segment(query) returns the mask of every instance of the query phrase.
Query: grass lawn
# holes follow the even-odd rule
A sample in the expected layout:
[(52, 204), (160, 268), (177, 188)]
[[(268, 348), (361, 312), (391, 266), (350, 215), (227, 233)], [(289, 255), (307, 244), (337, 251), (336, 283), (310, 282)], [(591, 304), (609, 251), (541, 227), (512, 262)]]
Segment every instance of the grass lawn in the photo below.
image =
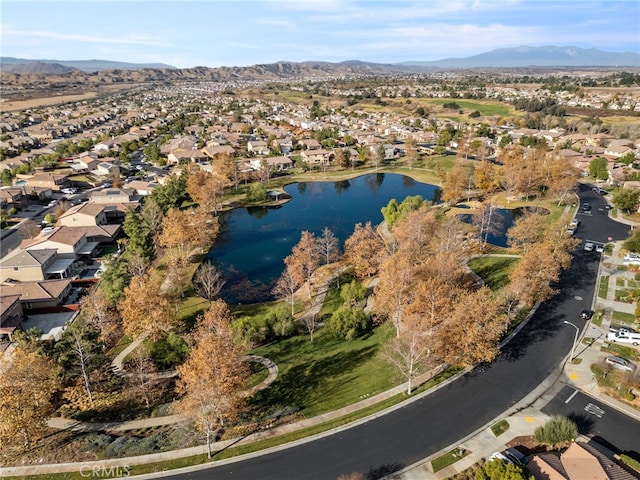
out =
[(513, 107), (504, 103), (499, 102), (457, 99), (426, 99), (422, 102), (433, 105), (441, 105), (454, 102), (458, 104), (460, 108), (475, 111), (475, 110), (479, 111), (482, 116), (513, 116), (517, 114)]
[(632, 324), (634, 321), (634, 315), (629, 313), (617, 311), (614, 311), (612, 316), (612, 320), (622, 322), (628, 324)]
[(609, 343), (602, 347), (602, 351), (615, 355), (623, 357), (630, 360), (635, 361), (640, 360), (640, 351), (636, 350), (635, 348), (613, 343)]
[(270, 358), (279, 366), (279, 376), (269, 388), (260, 392), (251, 401), (256, 407), (290, 407), (301, 410), (305, 416), (310, 417), (354, 403), (362, 399), (362, 395), (373, 395), (386, 390), (398, 384), (398, 377), (390, 365), (377, 357), (377, 353), (381, 345), (393, 335), (392, 325), (386, 324), (376, 328), (364, 336), (351, 341), (336, 339), (323, 330), (317, 331), (312, 343), (308, 335), (301, 335), (255, 349), (252, 353)]
[(497, 422), (493, 425), (490, 427), (493, 433), (496, 437), (500, 436), (502, 433), (506, 432), (509, 428), (509, 424), (506, 419), (505, 421), (504, 419)]
[(600, 278), (600, 282), (598, 288), (598, 297), (601, 298), (606, 299), (608, 290), (610, 276), (601, 276)]
[(462, 448), (458, 447), (435, 459), (431, 461), (432, 466), (434, 473), (439, 471), (451, 465), (464, 457), (470, 453), (470, 452)]
[(489, 256), (483, 256), (472, 259), (468, 262), (468, 266), (485, 281), (486, 284), (493, 290), (498, 290), (508, 284), (509, 280), (509, 275), (519, 260), (518, 258), (493, 257)]

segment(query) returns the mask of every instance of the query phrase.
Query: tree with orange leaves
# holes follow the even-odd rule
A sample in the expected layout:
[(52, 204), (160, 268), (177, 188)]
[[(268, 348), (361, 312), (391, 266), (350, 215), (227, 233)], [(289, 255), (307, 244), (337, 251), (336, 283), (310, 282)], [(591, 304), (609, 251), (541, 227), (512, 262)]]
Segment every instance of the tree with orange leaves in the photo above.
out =
[(295, 281), (301, 284), (306, 283), (308, 291), (308, 298), (311, 299), (311, 279), (312, 275), (319, 265), (319, 257), (317, 247), (317, 242), (315, 237), (311, 232), (304, 230), (301, 235), (301, 238), (298, 244), (293, 247), (292, 254), (286, 257), (284, 261), (288, 270)]
[(372, 226), (371, 222), (367, 222), (364, 226), (360, 223), (356, 224), (353, 234), (345, 241), (344, 252), (344, 259), (347, 264), (353, 266), (355, 277), (361, 280), (365, 278), (370, 277), (377, 273), (382, 259), (386, 256), (385, 249), (385, 245), (382, 239)]
[(206, 436), (208, 458), (212, 457), (211, 444), (217, 431), (235, 418), (240, 410), (243, 403), (242, 389), (246, 386), (248, 375), (248, 368), (243, 360), (244, 346), (234, 342), (224, 307), (219, 299), (197, 322), (192, 339), (195, 343), (187, 360), (178, 369), (179, 377), (176, 388), (181, 397), (176, 406), (177, 412), (193, 420), (197, 426)]
[(176, 327), (177, 321), (174, 306), (167, 296), (162, 293), (160, 281), (150, 274), (134, 277), (124, 291), (123, 299), (118, 304), (118, 310), (122, 318), (125, 333), (131, 337), (135, 338), (148, 331), (154, 336), (171, 331)]

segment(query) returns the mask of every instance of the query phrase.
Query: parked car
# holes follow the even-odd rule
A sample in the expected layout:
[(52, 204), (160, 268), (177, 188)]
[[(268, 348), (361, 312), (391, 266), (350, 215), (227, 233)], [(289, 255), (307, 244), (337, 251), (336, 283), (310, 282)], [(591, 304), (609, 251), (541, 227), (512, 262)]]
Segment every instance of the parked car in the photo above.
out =
[(592, 207), (591, 206), (589, 203), (583, 203), (582, 206), (582, 210), (585, 212), (590, 211)]
[(626, 265), (640, 265), (640, 254), (634, 253), (627, 253), (623, 258), (623, 264)]
[(64, 188), (60, 190), (62, 191), (60, 192), (71, 195), (76, 193), (77, 191), (77, 189), (75, 188)]
[(593, 243), (591, 242), (586, 242), (584, 245), (584, 251), (588, 251), (589, 252), (593, 251), (595, 247)]
[(510, 463), (517, 465), (524, 465), (528, 462), (526, 456), (515, 448), (509, 448), (500, 452), (496, 452), (491, 455), (489, 460), (493, 460), (498, 459)]
[(583, 309), (580, 314), (580, 317), (585, 320), (589, 320), (594, 314), (594, 311), (586, 309)]
[(636, 346), (640, 345), (640, 334), (638, 333), (629, 331), (625, 329), (624, 331), (619, 330), (616, 332), (610, 331), (607, 336), (607, 340), (616, 343), (628, 343)]
[(624, 358), (616, 356), (609, 356), (605, 358), (605, 363), (612, 366), (614, 368), (620, 370), (631, 372), (635, 371), (636, 367), (637, 366)]
[(597, 244), (595, 247), (595, 251), (599, 253), (604, 253), (605, 247), (605, 245), (603, 244)]

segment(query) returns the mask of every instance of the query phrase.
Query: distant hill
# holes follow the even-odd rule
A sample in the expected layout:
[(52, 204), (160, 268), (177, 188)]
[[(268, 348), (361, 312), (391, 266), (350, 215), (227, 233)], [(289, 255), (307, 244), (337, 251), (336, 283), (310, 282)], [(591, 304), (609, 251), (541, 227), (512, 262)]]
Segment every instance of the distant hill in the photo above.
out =
[(640, 67), (640, 54), (632, 52), (609, 52), (593, 48), (587, 49), (570, 46), (563, 47), (551, 46), (532, 47), (527, 45), (513, 48), (501, 48), (477, 55), (464, 58), (448, 58), (432, 61), (410, 61), (397, 64), (416, 67), (459, 68), (497, 67), (507, 68), (537, 66), (542, 67), (561, 66), (584, 67), (596, 66), (601, 67), (621, 67), (625, 66)]
[(56, 63), (45, 63), (37, 61), (31, 61), (33, 62), (9, 64), (8, 65), (2, 64), (2, 71), (17, 74), (31, 74), (35, 73), (56, 74), (64, 74), (80, 70), (79, 69), (66, 66)]
[[(7, 57), (0, 57), (0, 70), (12, 73), (62, 73), (56, 70), (60, 67), (52, 67), (47, 71), (47, 65), (55, 65), (67, 67), (76, 70), (80, 70), (89, 73), (93, 73), (99, 71), (119, 69), (117, 70), (136, 70), (145, 68), (156, 69), (176, 69), (173, 66), (160, 63), (146, 63), (142, 64), (102, 60), (77, 60), (67, 61), (38, 59), (38, 60)], [(16, 71), (17, 65), (30, 64), (34, 64), (43, 65), (39, 71), (25, 72)]]

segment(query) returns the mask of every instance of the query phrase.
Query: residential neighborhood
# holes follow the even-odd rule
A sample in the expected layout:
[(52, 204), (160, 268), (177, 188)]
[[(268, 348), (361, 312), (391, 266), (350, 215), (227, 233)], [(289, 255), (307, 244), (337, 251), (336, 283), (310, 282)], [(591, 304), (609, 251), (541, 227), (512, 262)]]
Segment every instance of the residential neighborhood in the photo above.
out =
[[(158, 446), (130, 446), (119, 453), (167, 451), (177, 445), (193, 448), (206, 435), (208, 460), (214, 444), (246, 434), (240, 428), (219, 426), (180, 430), (186, 418), (196, 418), (179, 400), (197, 390), (185, 380), (199, 342), (218, 331), (216, 342), (242, 336), (243, 344), (219, 343), (206, 354), (217, 361), (270, 364), (271, 360), (246, 353), (300, 335), (312, 345), (317, 328), (349, 344), (353, 341), (401, 342), (403, 323), (427, 317), (429, 309), (388, 292), (432, 287), (446, 318), (460, 326), (472, 315), (484, 316), (492, 345), (482, 350), (472, 338), (459, 350), (470, 356), (461, 361), (451, 346), (469, 329), (456, 330), (439, 345), (444, 364), (426, 363), (420, 376), (435, 377), (459, 360), (455, 373), (496, 360), (499, 340), (557, 291), (550, 287), (570, 265), (584, 227), (576, 215), (592, 215), (582, 198), (591, 194), (606, 217), (611, 209), (631, 226), (640, 208), (640, 75), (633, 86), (620, 85), (620, 72), (557, 74), (450, 72), (380, 76), (301, 78), (297, 81), (159, 82), (112, 95), (0, 112), (0, 207), (2, 214), (0, 273), (0, 350), (9, 352), (35, 334), (61, 365), (70, 365), (57, 419), (88, 417), (86, 425), (169, 417), (175, 405), (180, 419), (156, 424), (139, 436), (156, 435), (155, 427), (179, 430), (180, 439)], [(206, 256), (225, 225), (221, 214), (243, 207), (258, 219), (283, 206), (290, 197), (284, 189), (289, 183), (309, 181), (348, 181), (366, 174), (382, 183), (383, 173), (406, 175), (405, 183), (418, 181), (434, 185), (434, 198), (395, 199), (382, 209), (383, 227), (359, 224), (342, 248), (328, 226), (317, 238), (305, 230), (283, 263), (284, 275), (267, 288), (280, 304), (262, 317), (239, 300), (231, 311), (219, 296), (226, 281), (254, 293), (247, 280), (225, 279)], [(510, 250), (495, 250), (486, 244), (494, 209), (508, 209), (511, 201), (539, 221), (508, 237)], [(260, 420), (235, 413), (234, 420), (257, 430), (299, 421), (308, 413), (264, 396)], [(507, 262), (500, 297), (490, 290), (467, 263), (485, 255)], [(602, 454), (576, 442), (559, 460), (551, 455), (534, 455), (531, 466), (540, 476), (576, 456), (595, 462)], [(95, 428), (98, 447), (67, 453), (74, 461), (116, 452), (114, 431)], [(296, 273), (300, 252), (324, 253)], [(263, 249), (270, 230), (251, 233), (254, 248)], [(359, 396), (359, 402), (383, 393), (377, 384)], [(336, 312), (357, 323), (336, 327)], [(93, 377), (86, 367), (95, 357), (102, 362)], [(244, 398), (245, 383), (237, 382), (233, 398)], [(114, 404), (100, 410), (103, 388)], [(393, 300), (405, 301), (406, 312), (392, 311)], [(73, 348), (81, 362), (69, 360), (63, 348)], [(404, 372), (410, 396), (414, 372)], [(434, 275), (431, 283), (420, 284), (419, 274)], [(531, 287), (539, 270), (549, 277)], [(144, 359), (132, 353), (137, 347), (149, 353)], [(390, 371), (376, 355), (381, 375)], [(473, 221), (454, 223), (469, 211)], [(138, 402), (129, 413), (120, 403)], [(442, 327), (419, 330), (427, 337)], [(135, 389), (136, 402), (121, 392)], [(421, 273), (401, 274), (420, 264)], [(400, 381), (390, 374), (381, 385)], [(605, 255), (605, 241), (593, 253)], [(41, 423), (52, 429), (52, 420), (42, 417)], [(149, 378), (157, 382), (145, 391)]]

